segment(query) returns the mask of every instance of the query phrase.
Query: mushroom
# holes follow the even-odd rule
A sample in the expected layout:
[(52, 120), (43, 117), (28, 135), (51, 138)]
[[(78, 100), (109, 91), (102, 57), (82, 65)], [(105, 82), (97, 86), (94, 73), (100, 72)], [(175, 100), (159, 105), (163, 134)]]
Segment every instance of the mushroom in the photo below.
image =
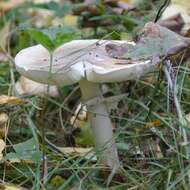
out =
[[(106, 50), (106, 45), (110, 43), (110, 40), (73, 40), (73, 41), (66, 43), (55, 50), (53, 54), (53, 60), (51, 74), (49, 73), (50, 61), (50, 57), (49, 53), (42, 45), (38, 45), (21, 50), (16, 56), (15, 59), (16, 69), (24, 76), (38, 82), (54, 85), (70, 85), (78, 82), (82, 93), (82, 102), (87, 105), (88, 117), (92, 130), (97, 151), (102, 151), (99, 157), (101, 162), (112, 169), (117, 169), (120, 164), (117, 150), (113, 134), (113, 129), (106, 104), (104, 100), (100, 87), (100, 83), (104, 83), (117, 82), (136, 79), (155, 68), (155, 64), (149, 60), (145, 61), (135, 61), (132, 63), (123, 59), (119, 59), (109, 56)], [(120, 45), (129, 42), (123, 41), (111, 41), (112, 44)]]
[(42, 84), (29, 79), (23, 76), (22, 75), (16, 83), (15, 86), (16, 90), (19, 95), (36, 95), (41, 96), (46, 95), (52, 97), (58, 97), (59, 95), (59, 94), (58, 90), (56, 86), (49, 86), (46, 84)]

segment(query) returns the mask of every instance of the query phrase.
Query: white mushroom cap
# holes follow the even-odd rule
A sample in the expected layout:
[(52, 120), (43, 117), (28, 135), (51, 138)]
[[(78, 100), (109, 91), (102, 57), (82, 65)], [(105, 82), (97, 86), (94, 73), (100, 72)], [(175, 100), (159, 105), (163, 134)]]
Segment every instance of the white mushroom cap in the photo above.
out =
[(105, 49), (105, 45), (109, 43), (114, 43), (118, 44), (129, 43), (125, 41), (95, 40), (76, 40), (66, 43), (55, 50), (53, 54), (53, 61), (52, 68), (50, 74), (50, 55), (48, 51), (42, 45), (38, 45), (27, 48), (22, 50), (16, 55), (15, 60), (16, 67), (19, 72), (26, 77), (38, 82), (51, 84), (58, 85), (69, 85), (78, 82), (83, 78), (85, 78), (91, 82), (118, 82), (128, 80), (136, 79), (148, 72), (154, 69), (155, 65), (150, 60), (128, 64), (127, 65), (126, 60), (117, 59), (109, 57)]

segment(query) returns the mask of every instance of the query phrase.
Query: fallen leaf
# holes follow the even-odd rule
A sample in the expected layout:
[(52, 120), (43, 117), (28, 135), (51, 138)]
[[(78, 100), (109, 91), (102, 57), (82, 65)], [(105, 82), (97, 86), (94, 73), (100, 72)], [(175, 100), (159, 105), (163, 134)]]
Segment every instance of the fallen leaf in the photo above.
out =
[(190, 47), (190, 38), (183, 37), (176, 33), (166, 28), (152, 22), (147, 22), (149, 23), (146, 23), (142, 31), (141, 36), (140, 34), (135, 45), (124, 43), (126, 44), (119, 45), (113, 44), (111, 43), (106, 45), (106, 50), (108, 54), (112, 57), (116, 57), (120, 59), (126, 59), (131, 61), (131, 63), (135, 62), (136, 61), (147, 60), (151, 59), (152, 61), (159, 62), (163, 59), (161, 58), (171, 57), (174, 55), (176, 55), (186, 48)]
[(53, 24), (51, 23), (53, 22), (55, 18), (54, 16), (54, 12), (50, 10), (43, 9), (37, 8), (39, 9), (29, 9), (28, 13), (27, 13), (29, 17), (32, 17), (32, 21), (31, 22), (35, 27), (40, 28), (46, 27)]
[(181, 6), (187, 7), (190, 11), (190, 7), (189, 0), (172, 0), (171, 2), (174, 4), (183, 5)]
[[(22, 161), (23, 160), (19, 159), (17, 155), (15, 154), (17, 153), (14, 153), (10, 152), (12, 153), (7, 153), (5, 157), (5, 160), (8, 161), (8, 162), (13, 164), (14, 163), (21, 163)], [(33, 162), (30, 161), (29, 162), (27, 161), (23, 161), (23, 162), (28, 164)]]
[(177, 33), (180, 33), (184, 25), (184, 21), (181, 15), (182, 14), (177, 13), (179, 14), (173, 15), (173, 16), (166, 19), (159, 20), (157, 23), (160, 25), (165, 27)]
[(134, 9), (134, 7), (130, 1), (128, 0), (120, 0), (117, 2), (118, 6), (119, 7), (126, 11), (128, 11)]
[(65, 17), (64, 15), (63, 22), (64, 25), (76, 27), (78, 23), (78, 17), (73, 15), (66, 15)]
[(0, 129), (8, 120), (8, 115), (5, 113), (0, 113)]
[(24, 188), (22, 188), (16, 185), (10, 184), (0, 184), (0, 189), (7, 190), (24, 190)]
[(157, 119), (153, 120), (153, 121), (148, 123), (148, 124), (145, 125), (145, 129), (150, 129), (148, 128), (156, 127), (161, 125), (161, 121), (158, 119)]
[(5, 137), (7, 133), (7, 131), (6, 124), (9, 118), (7, 114), (5, 113), (0, 113), (0, 138)]
[(13, 148), (15, 152), (11, 152), (6, 154), (5, 159), (12, 163), (18, 162), (31, 163), (39, 163), (39, 162), (41, 159), (41, 153), (39, 149), (39, 145), (37, 144), (35, 139), (33, 138), (32, 138), (28, 140), (17, 144), (13, 145)]
[(19, 95), (37, 95), (41, 96), (43, 95), (47, 95), (51, 97), (58, 97), (59, 95), (59, 93), (57, 87), (55, 86), (50, 85), (48, 91), (48, 85), (46, 84), (39, 83), (26, 78), (26, 77), (21, 76), (19, 80), (16, 83), (15, 87)]
[(0, 162), (3, 158), (3, 153), (2, 153), (5, 148), (6, 144), (5, 143), (1, 138), (0, 141)]
[(183, 32), (186, 32), (190, 27), (190, 5), (189, 0), (172, 0), (171, 3), (171, 5), (167, 7), (163, 14), (162, 13), (162, 18), (160, 19), (168, 19), (173, 16), (177, 14), (180, 14), (181, 15), (183, 19), (185, 24), (183, 28)]
[(5, 2), (0, 2), (0, 10), (2, 10), (4, 12), (8, 11), (13, 8), (25, 2), (27, 0), (13, 0)]
[(186, 117), (185, 117), (188, 123), (189, 128), (190, 126), (190, 113), (186, 114)]
[(6, 23), (3, 27), (2, 29), (1, 27), (0, 34), (1, 38), (0, 39), (0, 46), (4, 51), (6, 49), (8, 40), (6, 39), (9, 37), (10, 27), (10, 22), (6, 22)]
[(82, 121), (86, 121), (87, 119), (87, 110), (86, 105), (82, 106), (81, 102), (77, 107), (74, 114), (76, 116), (74, 117), (78, 117), (76, 118)]
[(4, 104), (13, 105), (19, 105), (25, 103), (25, 100), (19, 98), (14, 96), (1, 95), (0, 98), (0, 105)]
[(58, 147), (59, 150), (65, 154), (69, 154), (73, 155), (73, 154), (75, 155), (82, 156), (86, 159), (89, 159), (93, 161), (97, 161), (97, 157), (95, 155), (95, 151), (94, 153), (93, 148), (89, 148), (73, 147)]
[(94, 149), (92, 148), (88, 148), (74, 147), (58, 147), (58, 149), (62, 152), (66, 154), (74, 154), (83, 155), (88, 153), (92, 151)]

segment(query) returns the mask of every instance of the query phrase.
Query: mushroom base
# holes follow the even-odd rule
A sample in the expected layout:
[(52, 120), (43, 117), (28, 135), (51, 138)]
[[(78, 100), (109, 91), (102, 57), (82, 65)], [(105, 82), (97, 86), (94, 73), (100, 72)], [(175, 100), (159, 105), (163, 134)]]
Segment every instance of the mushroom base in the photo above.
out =
[[(94, 138), (95, 145), (98, 153), (99, 154), (100, 162), (110, 167), (110, 168), (115, 170), (119, 168), (119, 161), (118, 154), (113, 135), (113, 128), (106, 105), (103, 103), (87, 106), (88, 114), (89, 121), (92, 128), (92, 130)], [(79, 82), (79, 84), (81, 89), (83, 101), (87, 101), (93, 98), (97, 97), (101, 98), (102, 94), (98, 84), (90, 82), (84, 79)]]

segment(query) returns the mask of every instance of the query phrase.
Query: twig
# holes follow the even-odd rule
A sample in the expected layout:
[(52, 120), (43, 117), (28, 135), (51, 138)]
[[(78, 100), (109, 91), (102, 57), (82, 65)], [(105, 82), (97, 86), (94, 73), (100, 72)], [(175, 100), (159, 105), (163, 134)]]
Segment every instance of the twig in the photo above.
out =
[(154, 21), (156, 23), (162, 15), (162, 14), (168, 6), (170, 4), (171, 0), (165, 0), (164, 2), (159, 9), (157, 13), (156, 17)]

